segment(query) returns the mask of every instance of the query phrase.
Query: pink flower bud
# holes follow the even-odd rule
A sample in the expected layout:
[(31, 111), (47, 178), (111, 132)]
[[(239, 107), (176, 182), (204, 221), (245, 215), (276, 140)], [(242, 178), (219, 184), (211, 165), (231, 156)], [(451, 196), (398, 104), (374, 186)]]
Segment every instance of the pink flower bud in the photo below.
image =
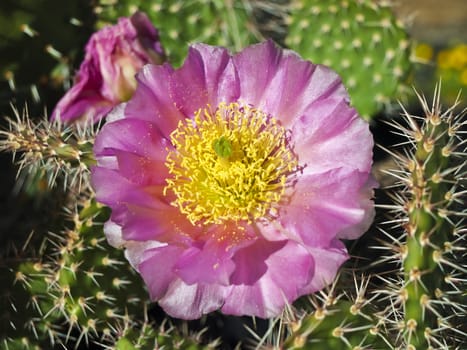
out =
[(147, 63), (161, 64), (164, 58), (164, 52), (160, 42), (158, 32), (144, 13), (138, 12), (127, 18), (120, 18), (117, 24), (112, 26), (107, 26), (92, 35), (86, 46), (84, 59), (76, 75), (74, 84), (57, 104), (52, 114), (52, 119), (60, 119), (66, 122), (71, 122), (76, 120), (97, 122), (109, 112), (114, 106), (131, 98), (136, 88), (135, 74)]

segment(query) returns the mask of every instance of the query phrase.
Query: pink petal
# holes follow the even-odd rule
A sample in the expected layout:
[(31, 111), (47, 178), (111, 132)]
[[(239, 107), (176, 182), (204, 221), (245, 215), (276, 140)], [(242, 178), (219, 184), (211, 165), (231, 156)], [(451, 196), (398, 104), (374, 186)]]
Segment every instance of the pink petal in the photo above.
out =
[(129, 203), (133, 203), (150, 207), (158, 205), (156, 199), (142, 188), (139, 188), (128, 180), (119, 174), (117, 171), (101, 167), (93, 167), (91, 180), (93, 188), (96, 190), (96, 196), (97, 200), (104, 204), (109, 205), (114, 210), (125, 206)]
[(298, 155), (300, 164), (305, 166), (304, 174), (322, 173), (340, 167), (347, 167), (357, 169), (363, 172), (371, 172), (373, 140), (367, 123), (361, 119), (353, 108), (349, 107), (345, 101), (336, 99), (327, 99), (315, 102), (306, 110), (304, 115), (296, 120), (292, 128), (291, 136), (295, 151)]
[(110, 156), (115, 154), (114, 150), (125, 151), (131, 153), (157, 161), (165, 161), (167, 153), (166, 148), (171, 146), (170, 141), (163, 137), (154, 123), (143, 120), (127, 119), (121, 119), (112, 122), (106, 123), (101, 130), (96, 138), (94, 146), (94, 152), (97, 158), (104, 156)]
[(234, 269), (234, 264), (231, 260), (231, 253), (224, 250), (222, 246), (217, 245), (210, 240), (204, 246), (200, 247), (194, 245), (183, 252), (175, 267), (176, 274), (186, 283), (190, 285), (198, 283), (217, 284), (226, 286), (229, 285), (229, 279), (230, 275)]
[(357, 239), (370, 228), (375, 216), (375, 210), (373, 198), (374, 198), (374, 189), (378, 188), (378, 184), (374, 178), (370, 176), (364, 186), (360, 189), (358, 198), (360, 206), (364, 211), (364, 216), (360, 223), (351, 226), (347, 228), (342, 230), (338, 233), (337, 238), (342, 239)]
[(184, 249), (175, 245), (167, 245), (165, 246), (159, 247), (144, 251), (141, 261), (137, 267), (147, 286), (152, 300), (158, 300), (167, 294), (170, 285), (175, 281), (176, 277), (173, 271), (174, 266), (176, 262), (183, 250)]
[(186, 117), (180, 111), (176, 106), (174, 102), (173, 97), (169, 91), (169, 83), (172, 78), (173, 70), (171, 66), (167, 64), (161, 66), (148, 64), (143, 67), (136, 76), (138, 82), (138, 86), (132, 98), (127, 104), (125, 111), (126, 118), (145, 120), (155, 124), (165, 138), (170, 139), (170, 133), (177, 128), (178, 122)]
[(86, 46), (84, 59), (75, 78), (75, 82), (73, 86), (63, 97), (59, 102), (53, 112), (51, 118), (71, 122), (77, 120), (87, 123), (96, 122), (100, 119), (116, 105), (128, 99), (133, 94), (136, 83), (133, 75), (146, 63), (160, 63), (164, 55), (157, 30), (151, 23), (146, 15), (137, 11), (131, 18), (120, 18), (117, 24), (112, 26), (106, 26), (92, 35)]
[[(191, 235), (197, 238), (197, 242), (183, 254), (176, 266), (178, 274), (186, 284), (203, 283), (227, 285), (231, 282), (231, 275), (235, 267), (235, 262), (231, 259), (237, 251), (242, 250), (254, 243), (257, 238), (257, 233), (253, 231), (252, 227), (238, 223), (227, 223), (224, 225), (211, 225), (197, 235)], [(196, 231), (192, 229), (191, 232)]]
[(258, 240), (253, 244), (238, 251), (233, 258), (235, 265), (235, 270), (231, 277), (231, 283), (235, 285), (253, 285), (267, 272), (268, 268), (266, 261), (272, 254), (283, 248), (286, 243), (286, 241), (269, 242), (264, 240)]
[(84, 61), (76, 78), (76, 82), (58, 102), (51, 115), (51, 120), (59, 119), (63, 121), (68, 122), (80, 117), (84, 120), (90, 117), (95, 122), (111, 110), (116, 103), (112, 99), (108, 99), (99, 92), (101, 78), (95, 67), (93, 62), (88, 59)]
[(179, 244), (190, 244), (192, 240), (192, 236), (195, 236), (202, 231), (199, 227), (193, 226), (177, 208), (170, 206), (166, 203), (160, 203), (160, 207), (144, 207), (136, 205), (127, 205), (126, 212), (122, 215), (112, 218), (122, 227), (123, 233), (123, 238), (126, 240), (142, 241), (149, 240), (156, 240), (160, 242)]
[(321, 248), (307, 247), (307, 249), (313, 258), (315, 266), (315, 273), (309, 284), (302, 290), (302, 294), (309, 294), (318, 291), (331, 284), (334, 280), (340, 267), (349, 257), (343, 243), (337, 240), (333, 240), (329, 247)]
[(130, 20), (138, 35), (138, 40), (144, 50), (138, 53), (143, 56), (146, 54), (150, 56), (152, 62), (158, 63), (164, 55), (164, 51), (161, 44), (159, 40), (159, 34), (158, 30), (154, 27), (152, 23), (146, 14), (138, 11), (133, 14), (130, 18)]
[(170, 175), (164, 161), (155, 161), (151, 158), (138, 155), (124, 151), (114, 150), (117, 160), (119, 172), (126, 178), (135, 184), (142, 186), (148, 186), (153, 184), (162, 185), (166, 185), (166, 180)]
[[(269, 243), (274, 245), (277, 250), (264, 257), (264, 249), (269, 249), (266, 241), (259, 241), (255, 245), (248, 247), (248, 253), (236, 260), (237, 268), (241, 270), (243, 276), (248, 274), (249, 269), (256, 269), (251, 264), (260, 263), (262, 257), (266, 258), (263, 263), (268, 267), (263, 275), (253, 284), (233, 284), (221, 310), (226, 314), (239, 315), (251, 315), (266, 318), (278, 316), (286, 304), (290, 303), (303, 294), (302, 289), (309, 284), (315, 270), (313, 259), (304, 247), (292, 241)], [(258, 259), (253, 258), (257, 255)]]
[(314, 65), (310, 62), (301, 59), (298, 55), (291, 51), (279, 49), (271, 40), (248, 47), (233, 57), (238, 72), (241, 93), (239, 100), (243, 101), (270, 114), (282, 121), (285, 127), (291, 125), (296, 118), (300, 116), (307, 107), (315, 101), (333, 97), (348, 101), (349, 97), (338, 75), (327, 67), (320, 65)]
[(227, 49), (201, 44), (195, 44), (189, 48), (188, 56), (182, 67), (173, 73), (171, 81), (170, 89), (176, 104), (186, 116), (191, 116), (201, 108), (206, 108), (209, 104), (212, 108), (216, 108), (220, 102), (231, 102), (237, 98), (239, 92), (237, 75), (232, 63), (230, 55)]
[(187, 320), (200, 318), (203, 315), (219, 309), (222, 305), (228, 290), (228, 288), (216, 285), (195, 284), (189, 285), (178, 279), (171, 284), (164, 297), (159, 302), (160, 306), (171, 316)]
[(341, 168), (330, 170), (321, 174), (314, 174), (301, 176), (295, 187), (290, 203), (282, 208), (280, 215), (280, 221), (286, 231), (290, 231), (293, 235), (298, 234), (306, 245), (313, 247), (327, 247), (338, 233), (355, 225), (362, 225), (363, 220), (368, 220), (365, 211), (367, 203), (361, 201), (360, 190), (365, 183), (369, 175), (368, 173), (362, 173), (354, 169)]
[[(282, 55), (281, 50), (277, 49), (275, 45), (271, 40), (265, 42), (250, 46), (233, 56), (233, 61), (238, 73), (240, 85), (240, 93), (239, 100), (252, 105), (256, 108), (264, 108), (265, 106), (263, 99), (263, 95), (267, 89), (269, 83), (277, 72)], [(265, 109), (265, 112), (272, 112)]]

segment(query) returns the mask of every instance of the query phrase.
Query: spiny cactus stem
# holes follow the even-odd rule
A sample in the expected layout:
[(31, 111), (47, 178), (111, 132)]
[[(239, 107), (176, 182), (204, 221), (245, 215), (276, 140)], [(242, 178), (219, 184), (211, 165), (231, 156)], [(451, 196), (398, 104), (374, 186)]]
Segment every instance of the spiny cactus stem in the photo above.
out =
[(18, 110), (14, 109), (15, 118), (7, 119), (9, 123), (9, 130), (0, 130), (0, 151), (12, 152), (14, 157), (17, 152), (21, 154), (16, 162), (19, 167), (19, 171), (31, 174), (42, 172), (41, 177), (46, 177), (50, 188), (54, 185), (59, 174), (63, 176), (65, 187), (70, 186), (86, 184), (84, 180), (88, 175), (89, 169), (95, 162), (92, 151), (94, 135), (93, 127), (85, 126), (66, 126), (57, 121), (50, 121), (45, 118), (37, 122), (31, 121), (26, 108), (21, 116)]
[(447, 214), (449, 205), (453, 202), (452, 190), (452, 172), (458, 168), (451, 166), (451, 152), (446, 147), (453, 141), (449, 125), (451, 120), (440, 114), (438, 101), (431, 111), (425, 108), (426, 118), (421, 128), (407, 115), (412, 131), (412, 136), (415, 142), (415, 149), (407, 163), (407, 167), (412, 176), (407, 180), (409, 196), (406, 206), (408, 211), (408, 222), (406, 226), (407, 239), (406, 243), (407, 251), (403, 264), (405, 280), (404, 288), (407, 296), (404, 300), (405, 304), (405, 318), (404, 337), (406, 341), (407, 349), (427, 349), (431, 346), (432, 330), (439, 329), (440, 316), (433, 306), (442, 296), (446, 284), (445, 273), (442, 267), (443, 254), (448, 253), (451, 243), (447, 234), (453, 230)]
[(378, 339), (378, 331), (373, 319), (362, 311), (368, 301), (362, 297), (358, 297), (353, 302), (346, 300), (338, 300), (335, 304), (331, 305), (327, 304), (316, 308), (315, 312), (303, 318), (292, 327), (292, 334), (285, 341), (282, 348), (287, 349), (301, 349), (321, 338), (327, 346), (340, 346), (350, 347), (355, 346), (359, 343), (371, 342), (380, 343), (382, 339)]
[[(429, 288), (424, 283), (427, 279), (422, 278), (425, 274), (432, 270), (435, 266), (432, 256), (433, 249), (427, 243), (427, 233), (432, 231), (435, 221), (432, 216), (432, 213), (424, 208), (417, 208), (412, 210), (409, 216), (409, 227), (414, 229), (409, 229), (407, 241), (407, 247), (408, 253), (404, 262), (404, 266), (407, 295), (405, 306), (406, 314), (405, 314), (407, 338), (407, 342), (419, 349), (427, 347), (426, 340), (424, 334), (425, 330), (423, 324), (430, 324), (426, 318), (428, 317), (424, 310), (424, 305), (422, 301), (426, 294), (426, 290), (433, 290)], [(414, 203), (416, 207), (421, 203)]]
[(287, 338), (283, 345), (283, 349), (298, 349), (303, 347), (307, 340), (307, 336), (313, 332), (322, 322), (326, 316), (327, 310), (319, 308), (317, 310), (300, 321), (293, 326), (293, 332), (291, 336)]

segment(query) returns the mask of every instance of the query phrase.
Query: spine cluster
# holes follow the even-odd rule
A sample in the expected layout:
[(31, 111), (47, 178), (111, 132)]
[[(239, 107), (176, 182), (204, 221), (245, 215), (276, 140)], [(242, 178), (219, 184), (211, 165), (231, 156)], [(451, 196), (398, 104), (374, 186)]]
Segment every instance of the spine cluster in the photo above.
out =
[(49, 189), (62, 180), (64, 188), (75, 188), (79, 190), (89, 182), (89, 168), (94, 162), (92, 151), (94, 139), (94, 132), (92, 127), (86, 125), (82, 126), (65, 126), (58, 121), (50, 121), (46, 119), (35, 121), (30, 118), (27, 109), (22, 114), (14, 109), (15, 118), (9, 119), (9, 129), (0, 131), (0, 150), (12, 153), (19, 167), (19, 174), (32, 179), (39, 178), (46, 179)]

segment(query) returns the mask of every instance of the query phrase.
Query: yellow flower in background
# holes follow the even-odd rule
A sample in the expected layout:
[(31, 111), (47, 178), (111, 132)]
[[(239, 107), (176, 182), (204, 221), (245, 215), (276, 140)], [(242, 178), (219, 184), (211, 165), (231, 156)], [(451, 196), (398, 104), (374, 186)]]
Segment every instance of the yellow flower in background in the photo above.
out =
[(449, 69), (462, 70), (467, 68), (467, 44), (461, 44), (451, 48), (440, 51), (437, 56), (437, 64), (440, 69)]
[(434, 52), (433, 47), (428, 44), (424, 43), (419, 43), (415, 48), (415, 57), (420, 61), (424, 62), (428, 62), (432, 60)]
[(443, 50), (439, 52), (437, 56), (437, 62), (438, 68), (443, 69), (449, 69), (450, 67), (450, 54), (449, 50)]
[(463, 85), (467, 85), (467, 68), (465, 69), (464, 69), (460, 77), (460, 80)]
[(467, 46), (466, 44), (462, 44), (455, 47), (454, 48), (452, 52), (452, 59), (451, 57), (452, 63), (452, 68), (459, 70), (464, 70), (462, 69), (467, 68)]
[(467, 86), (467, 43), (462, 43), (451, 47), (449, 47), (439, 51), (436, 55), (436, 78), (437, 80), (441, 79), (443, 86), (443, 93), (446, 99), (453, 101), (457, 98), (459, 92)]

